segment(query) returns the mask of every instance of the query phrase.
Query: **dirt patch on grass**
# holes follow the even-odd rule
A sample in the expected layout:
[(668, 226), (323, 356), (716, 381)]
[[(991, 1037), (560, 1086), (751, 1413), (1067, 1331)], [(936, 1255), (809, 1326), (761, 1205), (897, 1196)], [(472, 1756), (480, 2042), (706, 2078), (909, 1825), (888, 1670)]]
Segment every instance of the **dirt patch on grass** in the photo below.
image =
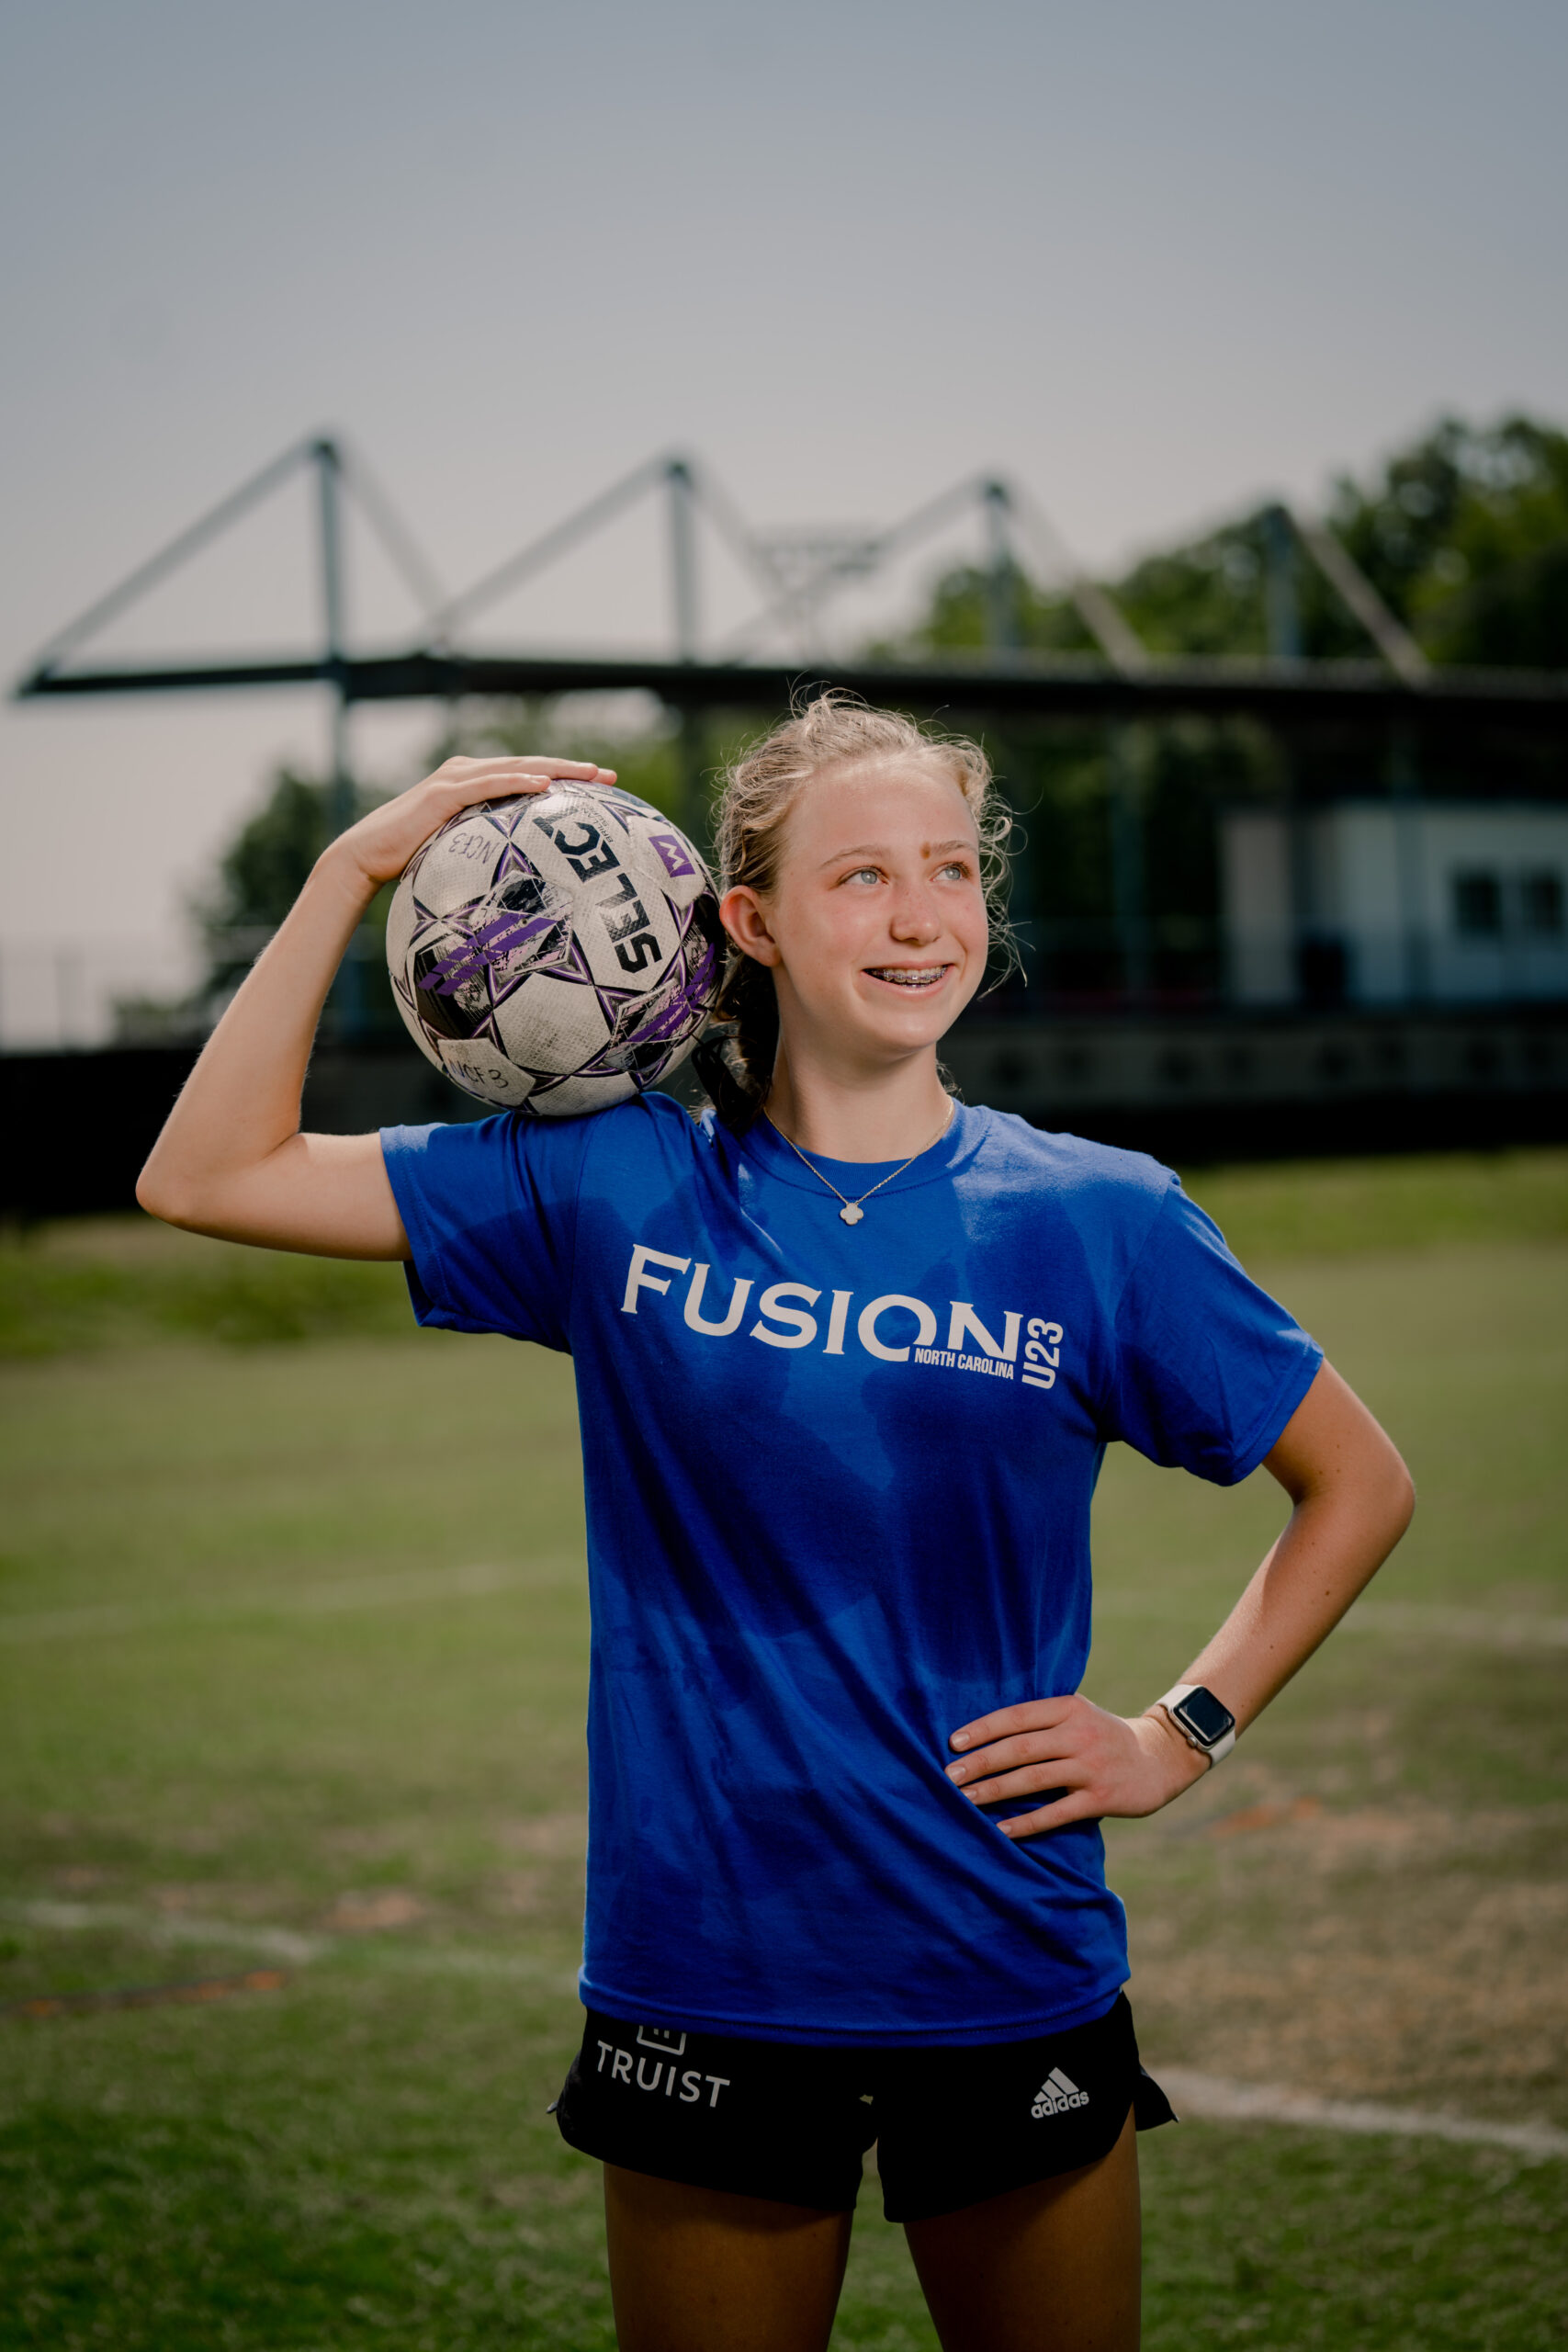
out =
[(581, 1810), (573, 1809), (543, 1814), (502, 1824), (496, 1833), (499, 1843), (507, 1850), (548, 1859), (581, 1860), (586, 1852), (587, 1819)]
[(406, 1888), (383, 1888), (344, 1892), (325, 1916), (322, 1924), (329, 1931), (352, 1934), (401, 1928), (420, 1922), (427, 1917), (427, 1905), (417, 1895)]
[(1455, 1816), (1418, 1802), (1344, 1810), (1276, 1802), (1214, 1816), (1195, 1838), (1151, 1853), (1132, 1897), (1135, 2002), (1148, 2057), (1327, 2095), (1568, 2122), (1568, 1883), (1561, 1818), (1521, 1808)]

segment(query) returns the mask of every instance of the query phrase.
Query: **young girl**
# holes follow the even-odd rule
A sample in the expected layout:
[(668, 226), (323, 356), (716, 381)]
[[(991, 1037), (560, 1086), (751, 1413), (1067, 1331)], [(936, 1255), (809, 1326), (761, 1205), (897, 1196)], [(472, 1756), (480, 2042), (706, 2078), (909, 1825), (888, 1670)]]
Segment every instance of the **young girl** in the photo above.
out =
[[(1138, 2339), (1137, 2128), (1169, 2119), (1133, 2039), (1122, 1910), (1104, 1884), (1100, 1819), (1155, 1813), (1214, 1765), (1334, 1625), (1405, 1528), (1413, 1494), (1394, 1448), (1304, 1333), (1249, 1281), (1172, 1174), (1151, 1161), (954, 1102), (942, 1087), (936, 1046), (983, 978), (998, 822), (979, 750), (829, 695), (777, 729), (730, 776), (719, 821), (731, 1012), (743, 1065), (700, 1123), (657, 1093), (581, 1121), (491, 1120), (342, 1139), (298, 1132), (305, 1060), (334, 967), (374, 892), (464, 805), (609, 773), (551, 759), (457, 760), (336, 840), (211, 1039), (142, 1176), (142, 1204), (175, 1224), (274, 1248), (404, 1261), (420, 1320), (570, 1350), (580, 1387), (593, 1627), (585, 2035), (558, 2106), (566, 2139), (604, 2162), (614, 2311), (626, 2352), (819, 2352), (830, 2332), (864, 2149), (876, 2140), (887, 2215), (901, 2222), (948, 2352), (1124, 2352)], [(1225, 1485), (1266, 1464), (1292, 1505), (1286, 1527), (1225, 1623), (1163, 1699), (1124, 1720), (1076, 1695), (1089, 1646), (1089, 1503), (1111, 1440)]]

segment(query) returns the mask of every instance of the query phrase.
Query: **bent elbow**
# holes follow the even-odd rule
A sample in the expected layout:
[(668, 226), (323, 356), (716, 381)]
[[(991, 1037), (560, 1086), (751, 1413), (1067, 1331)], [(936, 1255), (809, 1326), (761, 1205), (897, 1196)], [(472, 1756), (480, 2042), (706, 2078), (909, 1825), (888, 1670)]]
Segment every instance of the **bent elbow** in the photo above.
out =
[(151, 1160), (141, 1168), (135, 1183), (135, 1199), (141, 1208), (154, 1217), (164, 1217), (163, 1190), (153, 1174)]
[(1388, 1509), (1393, 1530), (1393, 1542), (1397, 1543), (1408, 1529), (1416, 1510), (1416, 1492), (1413, 1477), (1402, 1456), (1393, 1451), (1388, 1487)]
[(156, 1154), (142, 1168), (135, 1185), (135, 1197), (139, 1206), (153, 1217), (175, 1227), (185, 1227), (190, 1223), (190, 1205), (165, 1174), (155, 1168)]

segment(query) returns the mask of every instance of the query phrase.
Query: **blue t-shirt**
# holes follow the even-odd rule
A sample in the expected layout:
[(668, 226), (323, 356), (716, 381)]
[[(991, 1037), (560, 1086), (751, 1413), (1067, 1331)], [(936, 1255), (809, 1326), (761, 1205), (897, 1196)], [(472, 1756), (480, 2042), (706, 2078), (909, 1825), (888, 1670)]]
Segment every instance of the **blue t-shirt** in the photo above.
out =
[[(385, 1159), (413, 1254), (409, 1283), (422, 1322), (533, 1340), (574, 1357), (582, 1440), (593, 1643), (589, 1702), (590, 1836), (583, 1999), (623, 2019), (810, 2043), (983, 2043), (1062, 2029), (1101, 2014), (1128, 1973), (1123, 1913), (1104, 1882), (1101, 1835), (1092, 1823), (1013, 1844), (944, 1777), (952, 1730), (994, 1707), (1077, 1690), (1090, 1645), (1089, 1505), (1109, 1440), (1224, 1484), (1247, 1476), (1276, 1442), (1321, 1362), (1314, 1342), (1249, 1280), (1173, 1175), (1152, 1160), (961, 1106), (946, 1136), (844, 1225), (834, 1195), (761, 1119), (742, 1138), (654, 1093), (590, 1118), (388, 1129)], [(862, 1196), (891, 1167), (819, 1161), (844, 1194)]]

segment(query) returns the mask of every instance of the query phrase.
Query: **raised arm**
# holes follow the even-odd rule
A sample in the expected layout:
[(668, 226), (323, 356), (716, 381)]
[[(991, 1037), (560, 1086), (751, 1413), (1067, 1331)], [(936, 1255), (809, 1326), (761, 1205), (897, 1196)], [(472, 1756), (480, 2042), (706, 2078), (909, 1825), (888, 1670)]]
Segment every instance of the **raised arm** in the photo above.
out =
[[(1336, 1372), (1325, 1363), (1265, 1463), (1292, 1501), (1292, 1516), (1224, 1624), (1180, 1679), (1213, 1690), (1245, 1729), (1321, 1644), (1403, 1535), (1414, 1510), (1414, 1488), (1403, 1460), (1376, 1420)], [(1065, 1792), (1047, 1804), (998, 1824), (1010, 1837), (1030, 1837), (1076, 1820), (1154, 1813), (1213, 1767), (1182, 1736), (1157, 1704), (1133, 1720), (1114, 1716), (1078, 1695), (1032, 1702), (998, 1711), (955, 1730), (950, 1743), (962, 1758), (948, 1771), (977, 1803), (989, 1804), (1049, 1791)]]
[(323, 851), (295, 905), (214, 1029), (141, 1173), (136, 1192), (141, 1206), (166, 1222), (199, 1232), (265, 1247), (346, 1258), (406, 1259), (408, 1245), (376, 1136), (337, 1136), (300, 1133), (300, 1099), (317, 1023), (340, 960), (378, 888), (400, 874), (421, 844), (457, 811), (478, 801), (546, 790), (557, 778), (612, 782), (614, 774), (582, 763), (532, 757), (450, 760), (425, 781), (362, 819)]

